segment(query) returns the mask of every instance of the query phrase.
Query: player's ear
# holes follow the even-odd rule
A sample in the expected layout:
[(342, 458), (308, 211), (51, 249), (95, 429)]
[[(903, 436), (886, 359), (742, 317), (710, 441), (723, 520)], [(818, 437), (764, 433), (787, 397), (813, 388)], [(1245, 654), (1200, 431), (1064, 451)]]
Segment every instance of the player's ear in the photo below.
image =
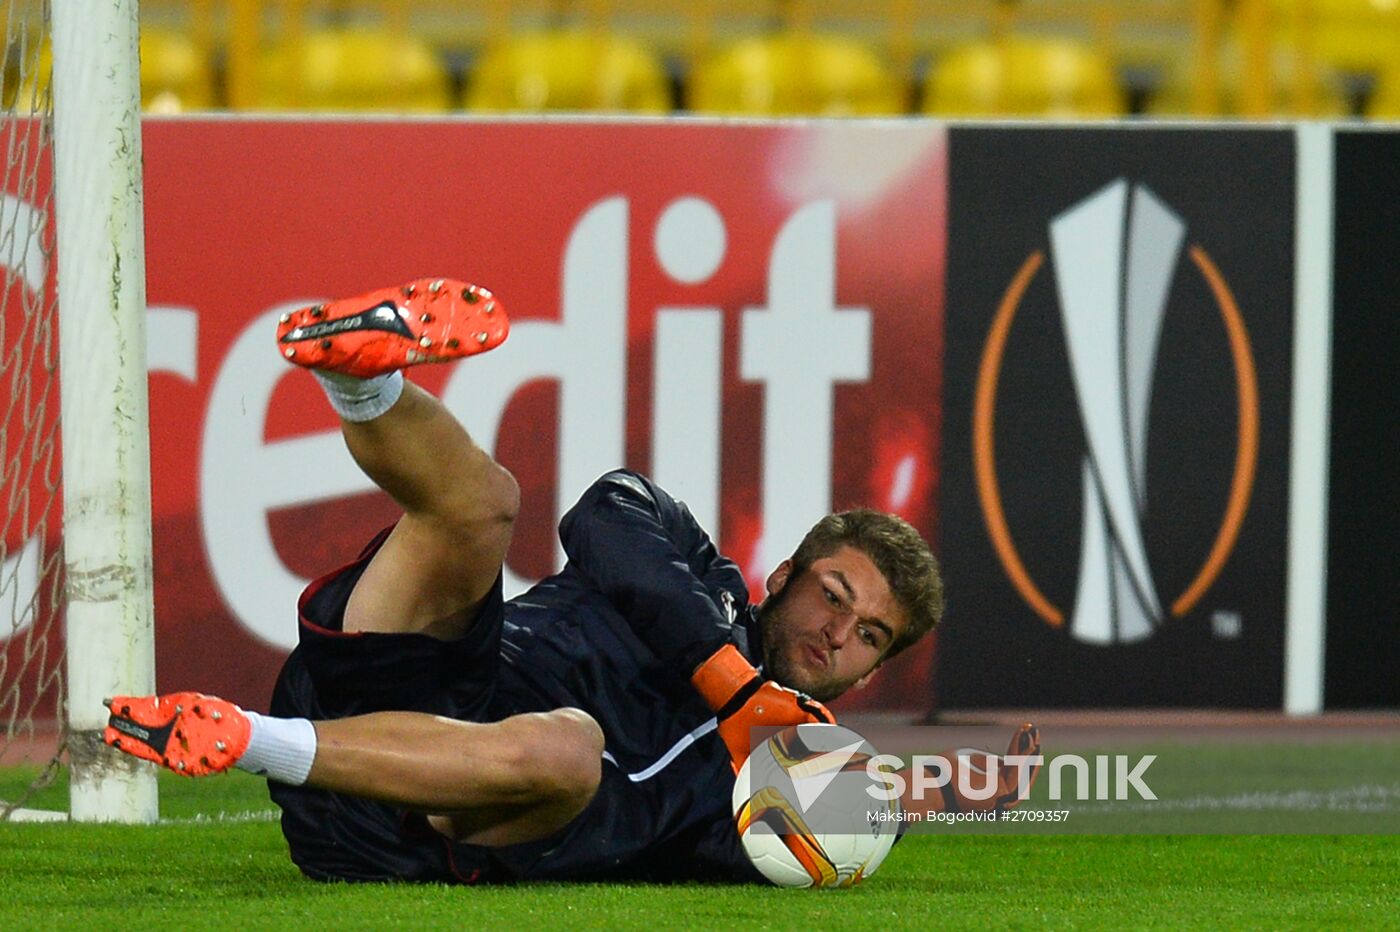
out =
[(865, 688), (874, 678), (879, 669), (879, 664), (877, 666), (852, 684), (852, 689), (860, 690)]
[(769, 595), (777, 595), (786, 585), (790, 577), (793, 566), (791, 559), (786, 559), (775, 568), (766, 581), (766, 589)]

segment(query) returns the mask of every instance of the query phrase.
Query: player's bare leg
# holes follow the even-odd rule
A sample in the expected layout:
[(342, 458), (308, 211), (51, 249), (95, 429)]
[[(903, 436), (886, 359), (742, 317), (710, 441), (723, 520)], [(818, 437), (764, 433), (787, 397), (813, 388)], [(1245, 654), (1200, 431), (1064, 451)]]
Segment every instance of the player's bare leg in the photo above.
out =
[(505, 845), (545, 837), (572, 821), (592, 799), (601, 778), (603, 735), (595, 720), (580, 710), (567, 708), (544, 713), (521, 714), (492, 724), (466, 723), (434, 716), (389, 712), (316, 723), (319, 747), (307, 784), (376, 799), (429, 813), (429, 822), (446, 836), (476, 844)]
[(503, 563), (520, 499), (514, 478), (473, 442), (464, 428), (432, 395), (404, 381), (400, 369), (490, 351), (506, 338), (509, 326), (505, 309), (489, 290), (450, 279), (424, 279), (287, 314), (279, 326), (278, 343), (288, 361), (313, 370), (341, 418), (344, 440), (361, 469), (402, 507), (405, 514), (359, 580), (346, 609), (343, 628), (348, 632), (420, 632), (448, 640), (462, 636), (478, 603), (488, 593)]
[[(276, 729), (302, 720), (275, 719), (245, 712), (227, 701), (192, 692), (159, 697), (113, 697), (105, 740), (116, 748), (187, 776), (205, 776), (236, 767), (267, 773), (269, 778), (377, 800), (428, 814), (431, 824), (450, 837), (475, 844), (506, 845), (542, 838), (563, 827), (583, 810), (595, 793), (601, 776), (602, 731), (590, 715), (574, 708), (516, 715), (496, 723), (478, 724), (415, 712), (385, 712), (314, 722), (315, 748), (309, 771), (288, 775), (276, 753), (250, 752), (250, 724)], [(256, 756), (265, 766), (249, 768), (247, 759)]]
[(404, 515), (369, 564), (351, 596), (345, 612), (344, 631), (420, 632), (444, 639), (462, 637), (480, 600), (488, 593), (501, 569), (519, 506), (519, 491), (513, 476), (471, 440), (467, 432), (435, 397), (409, 383), (390, 411), (365, 423), (341, 422), (348, 448), (364, 472), (404, 509)]

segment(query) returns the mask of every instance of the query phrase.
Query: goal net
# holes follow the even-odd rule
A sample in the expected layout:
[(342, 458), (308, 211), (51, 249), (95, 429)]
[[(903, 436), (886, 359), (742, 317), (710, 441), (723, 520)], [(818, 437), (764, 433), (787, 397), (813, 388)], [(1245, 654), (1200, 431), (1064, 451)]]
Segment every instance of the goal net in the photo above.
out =
[(7, 765), (7, 785), (0, 792), (0, 817), (9, 817), (37, 791), (55, 780), (64, 737), (61, 702), (63, 681), (61, 516), (58, 406), (59, 402), (52, 181), (51, 83), (41, 71), (41, 51), (49, 42), (48, 16), (39, 1), (10, 3), (5, 11), (3, 69), (0, 73), (0, 156), (5, 159), (0, 199), (0, 263), (4, 276), (0, 299), (0, 377), (6, 390), (0, 422), (4, 453), (3, 535), (0, 544), (0, 682), (0, 765)]
[[(0, 819), (39, 815), (30, 804), (35, 797), (79, 820), (151, 821), (155, 816), (154, 776), (101, 744), (104, 694), (150, 692), (154, 687), (150, 576), (148, 431), (146, 410), (144, 257), (142, 247), (139, 104), (135, 0), (9, 0), (0, 11), (4, 31), (0, 80), (0, 156), (4, 161), (0, 200), (0, 378), (8, 392), (0, 402), (0, 440), (5, 454), (0, 547)], [(65, 771), (70, 785), (67, 799), (43, 792)]]

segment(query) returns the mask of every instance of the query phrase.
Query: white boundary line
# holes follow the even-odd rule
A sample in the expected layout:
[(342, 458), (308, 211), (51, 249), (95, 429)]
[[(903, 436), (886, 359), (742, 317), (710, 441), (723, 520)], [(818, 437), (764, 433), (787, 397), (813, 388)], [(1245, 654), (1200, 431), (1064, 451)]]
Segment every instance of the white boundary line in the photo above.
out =
[(1285, 622), (1284, 711), (1295, 716), (1321, 713), (1324, 700), (1325, 620), (1332, 288), (1333, 188), (1334, 180), (1333, 145), (1335, 126), (1305, 122), (1296, 128), (1295, 313)]
[[(273, 822), (279, 820), (281, 813), (281, 809), (269, 809), (237, 812), (222, 812), (184, 817), (170, 817), (158, 819), (158, 824), (168, 825), (183, 824), (216, 824)], [(48, 823), (72, 821), (68, 813), (60, 811), (23, 808), (19, 808), (10, 813), (8, 821), (16, 823)]]
[(162, 818), (159, 824), (217, 824), (274, 822), (279, 820), (282, 813), (280, 809), (245, 811), (231, 813), (223, 812), (212, 814), (201, 814), (190, 817), (168, 818)]
[[(1204, 795), (1186, 798), (1135, 802), (1075, 804), (1074, 812), (1092, 813), (1225, 811), (1229, 812), (1262, 811), (1395, 812), (1400, 806), (1400, 784), (1387, 785), (1361, 785), (1327, 790), (1260, 791), (1243, 792), (1229, 795)], [(1060, 806), (1069, 804), (1051, 802), (1046, 806)]]
[(61, 811), (24, 808), (17, 808), (8, 815), (7, 821), (18, 823), (51, 822), (69, 821), (69, 813)]

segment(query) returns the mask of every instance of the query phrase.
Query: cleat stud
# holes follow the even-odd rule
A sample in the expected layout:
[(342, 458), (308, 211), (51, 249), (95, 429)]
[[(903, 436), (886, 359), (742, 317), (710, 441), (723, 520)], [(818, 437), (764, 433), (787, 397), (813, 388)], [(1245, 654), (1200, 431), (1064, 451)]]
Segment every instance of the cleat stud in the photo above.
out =
[(325, 312), (325, 305), (315, 305), (310, 309), (310, 313), (313, 318), (320, 318), (324, 316)]
[(211, 763), (207, 757), (201, 757), (200, 762), (202, 766), (207, 768), (211, 767)]
[(449, 349), (457, 349), (460, 345), (460, 341), (456, 338), (451, 338), (446, 341), (446, 347)]
[(122, 747), (121, 739), (118, 738), (113, 740), (112, 745), (114, 748), (120, 750)]
[(222, 717), (222, 712), (215, 710), (210, 713), (210, 718), (215, 722), (221, 721)]
[(321, 350), (329, 350), (333, 345), (331, 339), (324, 339), (319, 343)]
[(441, 291), (444, 283), (444, 279), (438, 279), (429, 284), (429, 290), (430, 293), (435, 295)]
[(423, 336), (419, 341), (419, 345), (424, 348), (429, 348), (432, 344), (431, 338), (427, 336)]
[(478, 294), (470, 287), (463, 289), (462, 296), (468, 303), (475, 304), (479, 299)]
[(488, 334), (485, 332), (480, 332), (476, 334), (476, 341), (480, 344), (484, 345), (488, 339)]
[(295, 354), (295, 349), (289, 347), (284, 350), (284, 357), (288, 359), (294, 358)]
[(428, 313), (425, 313), (420, 316), (420, 321), (425, 324), (431, 323), (434, 319), (432, 314)]
[(227, 750), (227, 746), (225, 742), (221, 741), (215, 741), (215, 747), (218, 752), (223, 752)]
[(123, 705), (121, 709), (121, 714), (125, 716), (130, 716), (130, 705)]
[(183, 760), (177, 763), (176, 768), (177, 770), (182, 772), (186, 770), (186, 764)]
[(175, 707), (175, 711), (176, 715), (182, 714), (184, 710), (183, 705), (177, 704)]
[(416, 286), (411, 284), (404, 286), (401, 290), (401, 292), (405, 298), (411, 298), (416, 292)]
[(497, 303), (493, 300), (488, 302), (483, 309), (484, 313), (489, 314), (493, 313)]
[(288, 313), (284, 313), (280, 316), (279, 321), (282, 325), (290, 322), (292, 316)]

